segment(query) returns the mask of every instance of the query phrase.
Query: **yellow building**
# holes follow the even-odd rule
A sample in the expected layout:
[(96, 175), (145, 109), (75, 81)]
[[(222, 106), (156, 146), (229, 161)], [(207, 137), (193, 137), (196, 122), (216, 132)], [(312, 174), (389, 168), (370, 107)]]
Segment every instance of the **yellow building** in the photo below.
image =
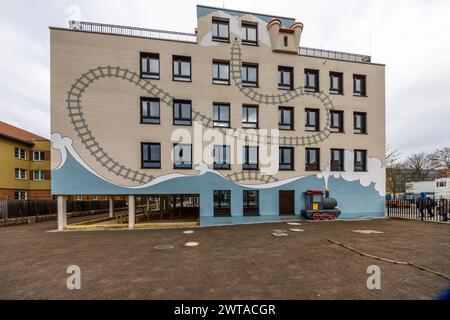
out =
[(47, 139), (29, 132), (0, 121), (0, 199), (42, 199), (51, 198), (50, 149), (50, 141)]

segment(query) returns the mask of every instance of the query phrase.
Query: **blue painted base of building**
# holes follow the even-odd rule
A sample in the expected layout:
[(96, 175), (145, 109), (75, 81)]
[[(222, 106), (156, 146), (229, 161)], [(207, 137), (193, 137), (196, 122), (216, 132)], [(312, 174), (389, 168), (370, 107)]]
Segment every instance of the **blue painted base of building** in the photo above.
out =
[[(293, 220), (300, 219), (300, 213), (305, 207), (304, 192), (308, 190), (325, 190), (325, 181), (314, 176), (301, 177), (294, 181), (272, 187), (256, 188), (235, 183), (214, 172), (208, 171), (198, 175), (177, 177), (151, 186), (132, 188), (116, 185), (107, 181), (92, 173), (83, 166), (68, 153), (66, 161), (60, 168), (52, 172), (52, 191), (54, 195), (143, 195), (200, 194), (200, 226), (208, 226), (230, 224), (238, 224)], [(358, 181), (349, 182), (341, 178), (330, 177), (328, 183), (331, 197), (336, 199), (342, 213), (340, 219), (385, 217), (385, 199), (375, 189), (374, 184), (365, 187)], [(214, 217), (213, 194), (214, 190), (231, 190), (231, 217)], [(259, 190), (259, 217), (244, 217), (243, 210), (243, 190)], [(296, 216), (279, 216), (279, 191), (295, 191), (295, 210)]]

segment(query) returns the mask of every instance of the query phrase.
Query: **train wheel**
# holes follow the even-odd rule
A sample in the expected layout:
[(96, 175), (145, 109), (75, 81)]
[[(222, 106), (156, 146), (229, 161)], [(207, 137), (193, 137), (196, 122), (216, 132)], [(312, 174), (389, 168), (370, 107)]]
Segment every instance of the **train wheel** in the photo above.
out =
[(314, 221), (318, 221), (321, 220), (322, 216), (320, 215), (322, 214), (317, 213), (313, 214), (313, 216), (312, 216)]
[(322, 216), (322, 220), (330, 220), (330, 214), (328, 213), (324, 213)]
[(335, 214), (331, 213), (333, 214), (330, 214), (329, 219), (331, 220), (335, 220), (337, 218)]

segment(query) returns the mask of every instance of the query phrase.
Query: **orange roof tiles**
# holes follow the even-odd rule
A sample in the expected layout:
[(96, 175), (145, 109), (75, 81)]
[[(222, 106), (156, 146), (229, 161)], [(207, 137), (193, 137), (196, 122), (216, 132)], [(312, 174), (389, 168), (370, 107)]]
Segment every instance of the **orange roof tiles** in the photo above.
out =
[(0, 136), (27, 143), (33, 143), (33, 141), (39, 141), (48, 140), (48, 139), (32, 133), (11, 125), (4, 122), (0, 121)]

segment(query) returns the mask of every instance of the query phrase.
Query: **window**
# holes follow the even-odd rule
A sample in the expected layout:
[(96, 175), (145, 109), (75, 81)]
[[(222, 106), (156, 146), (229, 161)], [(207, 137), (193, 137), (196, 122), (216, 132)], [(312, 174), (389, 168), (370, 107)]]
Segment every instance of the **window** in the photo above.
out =
[(259, 191), (257, 190), (244, 190), (243, 193), (243, 210), (244, 216), (258, 216), (259, 214)]
[(16, 168), (15, 171), (15, 179), (20, 180), (26, 180), (27, 178), (27, 170), (18, 168)]
[(357, 134), (366, 134), (367, 132), (367, 122), (366, 124), (367, 118), (366, 113), (359, 112), (355, 112), (354, 115), (354, 133)]
[(160, 77), (160, 59), (159, 54), (153, 53), (141, 53), (140, 56), (141, 74), (141, 78), (152, 79), (159, 79)]
[(15, 158), (18, 159), (22, 160), (26, 160), (26, 150), (21, 148), (15, 148)]
[(278, 117), (279, 127), (280, 130), (294, 130), (294, 108), (290, 107), (279, 107)]
[(173, 80), (176, 81), (183, 81), (190, 82), (191, 80), (191, 58), (189, 57), (177, 56), (173, 56)]
[(93, 201), (97, 201), (98, 200), (98, 196), (93, 196)]
[(292, 90), (293, 88), (293, 68), (291, 67), (287, 67), (279, 66), (278, 69), (278, 85), (279, 89), (285, 89)]
[(307, 171), (320, 171), (320, 149), (316, 148), (306, 148), (305, 156), (306, 170)]
[(331, 149), (331, 161), (330, 165), (331, 167), (331, 171), (333, 171), (337, 172), (344, 171), (344, 150), (342, 149)]
[(305, 118), (306, 122), (305, 123), (305, 127), (306, 131), (319, 131), (319, 123), (320, 113), (319, 109), (306, 109), (305, 112)]
[(17, 200), (27, 200), (27, 192), (25, 191), (15, 191), (14, 196), (16, 201)]
[(33, 171), (33, 180), (36, 181), (40, 181), (45, 180), (45, 178), (44, 171), (40, 170), (35, 170), (37, 171)]
[(213, 61), (213, 83), (216, 84), (230, 84), (229, 63), (230, 62), (227, 62)]
[(217, 190), (215, 191), (214, 192), (214, 215), (215, 217), (226, 216), (230, 216), (231, 214), (231, 191), (227, 190)]
[(33, 161), (44, 161), (45, 159), (45, 152), (43, 151), (33, 151)]
[(230, 126), (230, 105), (228, 104), (218, 103), (214, 103), (213, 108), (213, 122), (214, 120), (213, 126), (216, 127), (222, 127), (229, 128)]
[(332, 132), (339, 133), (343, 133), (344, 131), (344, 115), (343, 111), (336, 111), (334, 110), (330, 112), (331, 114), (331, 123), (330, 130)]
[(288, 40), (288, 36), (284, 36), (284, 47), (288, 47), (289, 43)]
[(319, 90), (319, 70), (305, 69), (305, 88), (307, 91), (311, 91), (318, 92)]
[(214, 169), (230, 169), (230, 147), (228, 146), (214, 146), (213, 152), (214, 164)]
[(174, 154), (173, 158), (174, 164), (174, 169), (192, 169), (192, 145), (184, 144), (174, 144)]
[(330, 72), (330, 93), (337, 94), (343, 94), (343, 73), (334, 72)]
[(243, 86), (256, 87), (258, 86), (258, 65), (256, 64), (252, 64), (244, 63), (242, 66), (242, 72), (241, 76), (243, 84)]
[(246, 170), (258, 170), (259, 155), (258, 154), (258, 147), (252, 146), (245, 146), (243, 150), (243, 169)]
[(157, 169), (161, 168), (161, 147), (160, 143), (142, 143), (141, 146), (141, 168), (146, 169)]
[(174, 100), (173, 105), (173, 124), (176, 125), (191, 126), (192, 124), (192, 110), (191, 101), (185, 100)]
[(354, 96), (366, 96), (366, 76), (364, 75), (355, 75), (353, 76), (354, 88)]
[(242, 43), (244, 44), (257, 45), (258, 41), (258, 39), (257, 24), (248, 23), (244, 23), (242, 24), (243, 32), (243, 36)]
[(82, 201), (83, 200), (83, 196), (81, 195), (77, 195), (75, 200), (78, 201)]
[(283, 171), (287, 171), (294, 170), (294, 148), (290, 147), (280, 147), (279, 152), (279, 170)]
[(141, 123), (144, 124), (160, 124), (160, 100), (157, 98), (146, 98), (142, 97), (141, 100)]
[(213, 41), (229, 42), (229, 21), (227, 20), (223, 20), (215, 18), (213, 18), (212, 23), (212, 37)]
[(354, 153), (354, 171), (357, 172), (363, 172), (367, 171), (367, 165), (366, 167), (367, 159), (367, 151), (365, 150), (355, 150)]
[(252, 128), (257, 129), (258, 127), (258, 107), (256, 106), (246, 106), (244, 105), (242, 109), (242, 127), (245, 128)]
[(439, 181), (441, 182), (437, 182), (437, 187), (440, 188), (445, 188), (447, 184), (446, 181)]

